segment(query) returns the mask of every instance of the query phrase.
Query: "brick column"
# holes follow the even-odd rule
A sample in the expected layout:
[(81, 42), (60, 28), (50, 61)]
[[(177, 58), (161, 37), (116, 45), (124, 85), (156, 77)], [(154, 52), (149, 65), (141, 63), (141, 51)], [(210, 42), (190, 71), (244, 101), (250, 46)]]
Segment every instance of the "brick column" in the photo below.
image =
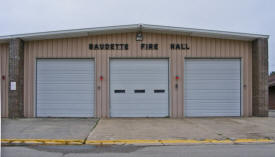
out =
[(252, 42), (252, 91), (253, 95), (252, 104), (253, 108), (252, 109), (253, 116), (268, 116), (268, 40), (266, 39), (257, 39)]
[[(8, 100), (8, 104), (9, 118), (17, 118), (24, 117), (24, 105), (23, 101), (24, 89), (24, 44), (22, 40), (20, 39), (11, 39), (9, 45), (9, 83)], [(11, 82), (15, 82), (16, 84), (16, 88), (15, 90), (11, 90)]]

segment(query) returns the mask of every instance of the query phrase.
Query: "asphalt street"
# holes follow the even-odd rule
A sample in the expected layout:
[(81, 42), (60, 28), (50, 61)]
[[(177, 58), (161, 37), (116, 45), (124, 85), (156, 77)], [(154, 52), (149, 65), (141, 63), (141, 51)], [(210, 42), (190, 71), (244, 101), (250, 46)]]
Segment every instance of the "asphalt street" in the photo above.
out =
[(89, 145), (73, 146), (8, 146), (2, 147), (1, 153), (2, 157), (50, 157), (96, 157), (124, 157), (122, 156), (139, 157), (143, 156), (150, 157), (222, 157), (220, 156), (227, 157), (275, 157), (275, 144), (258, 144), (236, 145), (221, 144), (219, 145), (195, 145), (173, 146), (109, 146), (93, 146)]

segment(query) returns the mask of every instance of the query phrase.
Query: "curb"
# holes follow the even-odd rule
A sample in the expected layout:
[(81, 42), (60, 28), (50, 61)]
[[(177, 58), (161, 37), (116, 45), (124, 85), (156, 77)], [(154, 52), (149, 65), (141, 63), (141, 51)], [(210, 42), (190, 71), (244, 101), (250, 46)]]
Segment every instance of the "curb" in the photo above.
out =
[(86, 140), (88, 141), (80, 140), (73, 140), (53, 139), (1, 139), (1, 145), (85, 145), (83, 144), (92, 145), (144, 145), (170, 145), (191, 144), (245, 144), (254, 143), (258, 144), (265, 143), (275, 143), (275, 140), (267, 139), (238, 139), (232, 140), (228, 139), (224, 140), (209, 139), (201, 140), (183, 139), (167, 140), (142, 140), (138, 139), (120, 140)]
[(98, 145), (130, 145), (128, 144), (137, 145), (171, 145), (190, 144), (235, 144), (254, 143), (275, 143), (275, 141), (270, 139), (244, 139), (228, 140), (230, 139), (224, 140), (209, 139), (201, 140), (184, 139), (168, 140), (138, 140), (132, 139), (134, 140), (87, 140), (85, 144)]
[(84, 144), (85, 141), (83, 140), (71, 140), (55, 139), (1, 139), (1, 144), (4, 145), (10, 145), (27, 144), (44, 145), (80, 145)]

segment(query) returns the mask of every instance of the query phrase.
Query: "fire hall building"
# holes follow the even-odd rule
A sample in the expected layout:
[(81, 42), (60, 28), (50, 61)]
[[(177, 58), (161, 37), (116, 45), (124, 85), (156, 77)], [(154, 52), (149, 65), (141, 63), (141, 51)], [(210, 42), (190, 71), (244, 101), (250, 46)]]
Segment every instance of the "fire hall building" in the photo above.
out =
[(176, 27), (141, 24), (47, 32), (4, 36), (0, 36), (0, 46), (1, 100), (1, 117), (169, 117), (173, 118), (192, 117), (214, 117), (235, 116), (239, 117), (256, 116), (268, 116), (268, 35), (252, 34)]

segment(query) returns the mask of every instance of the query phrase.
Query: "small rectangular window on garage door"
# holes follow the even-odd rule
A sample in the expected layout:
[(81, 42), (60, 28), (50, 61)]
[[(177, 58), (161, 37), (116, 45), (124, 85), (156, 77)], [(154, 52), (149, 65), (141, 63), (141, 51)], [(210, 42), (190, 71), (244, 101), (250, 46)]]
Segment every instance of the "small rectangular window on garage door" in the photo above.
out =
[(155, 88), (154, 93), (165, 93), (165, 90), (163, 89), (156, 89)]
[(145, 93), (145, 89), (137, 89), (133, 91), (136, 93)]
[(114, 90), (114, 93), (125, 93), (125, 90), (123, 89), (118, 89)]

